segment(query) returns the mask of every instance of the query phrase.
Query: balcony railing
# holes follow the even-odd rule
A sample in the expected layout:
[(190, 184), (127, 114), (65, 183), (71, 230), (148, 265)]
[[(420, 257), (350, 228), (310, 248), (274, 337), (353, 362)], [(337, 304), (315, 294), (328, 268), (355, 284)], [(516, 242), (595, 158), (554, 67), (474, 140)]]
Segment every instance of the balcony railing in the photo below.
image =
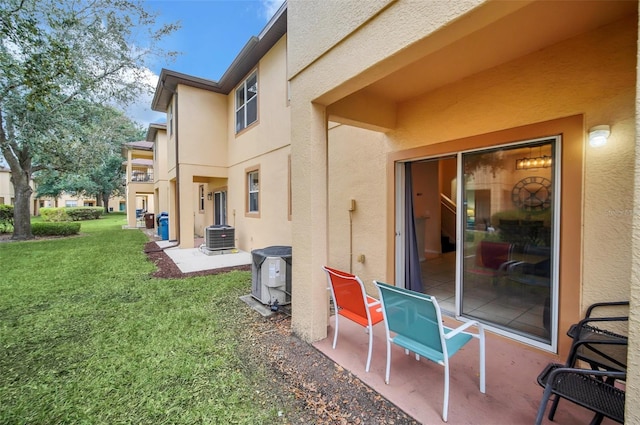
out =
[(134, 170), (131, 174), (131, 182), (152, 182), (154, 181), (153, 176), (153, 172), (152, 170), (144, 171), (140, 171)]

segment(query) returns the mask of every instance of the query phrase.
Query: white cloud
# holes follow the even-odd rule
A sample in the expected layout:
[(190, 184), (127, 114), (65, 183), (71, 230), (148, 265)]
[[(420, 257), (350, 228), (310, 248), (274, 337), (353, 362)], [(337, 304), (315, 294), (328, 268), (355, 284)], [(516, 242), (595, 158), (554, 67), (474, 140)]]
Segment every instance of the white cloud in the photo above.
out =
[(161, 112), (151, 111), (151, 105), (153, 98), (153, 92), (157, 86), (159, 76), (155, 74), (149, 69), (145, 69), (143, 79), (140, 83), (150, 88), (150, 91), (145, 91), (139, 96), (137, 100), (124, 108), (126, 115), (136, 122), (140, 124), (145, 128), (148, 128), (149, 124), (156, 122), (164, 122), (166, 119), (166, 114)]
[(264, 15), (268, 22), (272, 18), (284, 2), (286, 0), (262, 0), (262, 7)]

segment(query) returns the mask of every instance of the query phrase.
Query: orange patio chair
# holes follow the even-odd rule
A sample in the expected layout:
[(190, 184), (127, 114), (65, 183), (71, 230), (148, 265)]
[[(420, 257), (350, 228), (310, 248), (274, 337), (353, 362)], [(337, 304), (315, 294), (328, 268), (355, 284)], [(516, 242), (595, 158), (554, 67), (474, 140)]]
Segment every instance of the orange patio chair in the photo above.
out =
[(336, 312), (335, 319), (335, 327), (333, 345), (335, 350), (339, 328), (339, 316), (342, 316), (364, 327), (369, 335), (369, 344), (367, 361), (365, 371), (369, 372), (372, 353), (373, 333), (372, 329), (374, 325), (381, 322), (383, 318), (380, 302), (374, 298), (367, 295), (365, 289), (363, 282), (356, 276), (349, 273), (323, 266), (323, 270), (326, 272), (330, 291)]

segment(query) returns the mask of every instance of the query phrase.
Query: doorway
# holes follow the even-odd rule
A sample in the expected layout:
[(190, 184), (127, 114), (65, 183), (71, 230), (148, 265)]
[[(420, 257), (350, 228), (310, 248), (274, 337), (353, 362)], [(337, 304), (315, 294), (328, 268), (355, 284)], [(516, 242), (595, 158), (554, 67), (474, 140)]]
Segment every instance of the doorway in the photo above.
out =
[(215, 191), (214, 194), (214, 225), (227, 225), (227, 191)]
[[(445, 313), (463, 319), (477, 319), (495, 332), (550, 350), (555, 349), (556, 339), (554, 332), (557, 315), (558, 211), (559, 172), (555, 168), (559, 158), (560, 136), (459, 153), (452, 156), (412, 160), (396, 164), (396, 236), (396, 282), (407, 282), (405, 270), (412, 268), (410, 241), (415, 238), (418, 253), (414, 261), (419, 267), (422, 292), (435, 296)], [(414, 223), (413, 234), (405, 222), (412, 219)], [(414, 283), (410, 289), (419, 288)]]

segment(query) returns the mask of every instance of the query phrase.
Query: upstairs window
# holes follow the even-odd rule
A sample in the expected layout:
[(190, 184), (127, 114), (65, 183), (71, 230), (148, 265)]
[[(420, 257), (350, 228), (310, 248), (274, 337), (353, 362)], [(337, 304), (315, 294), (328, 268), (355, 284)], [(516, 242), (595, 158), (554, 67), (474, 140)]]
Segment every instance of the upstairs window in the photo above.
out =
[(235, 93), (236, 115), (236, 134), (257, 121), (258, 82), (257, 81), (257, 71), (250, 75), (238, 88)]

